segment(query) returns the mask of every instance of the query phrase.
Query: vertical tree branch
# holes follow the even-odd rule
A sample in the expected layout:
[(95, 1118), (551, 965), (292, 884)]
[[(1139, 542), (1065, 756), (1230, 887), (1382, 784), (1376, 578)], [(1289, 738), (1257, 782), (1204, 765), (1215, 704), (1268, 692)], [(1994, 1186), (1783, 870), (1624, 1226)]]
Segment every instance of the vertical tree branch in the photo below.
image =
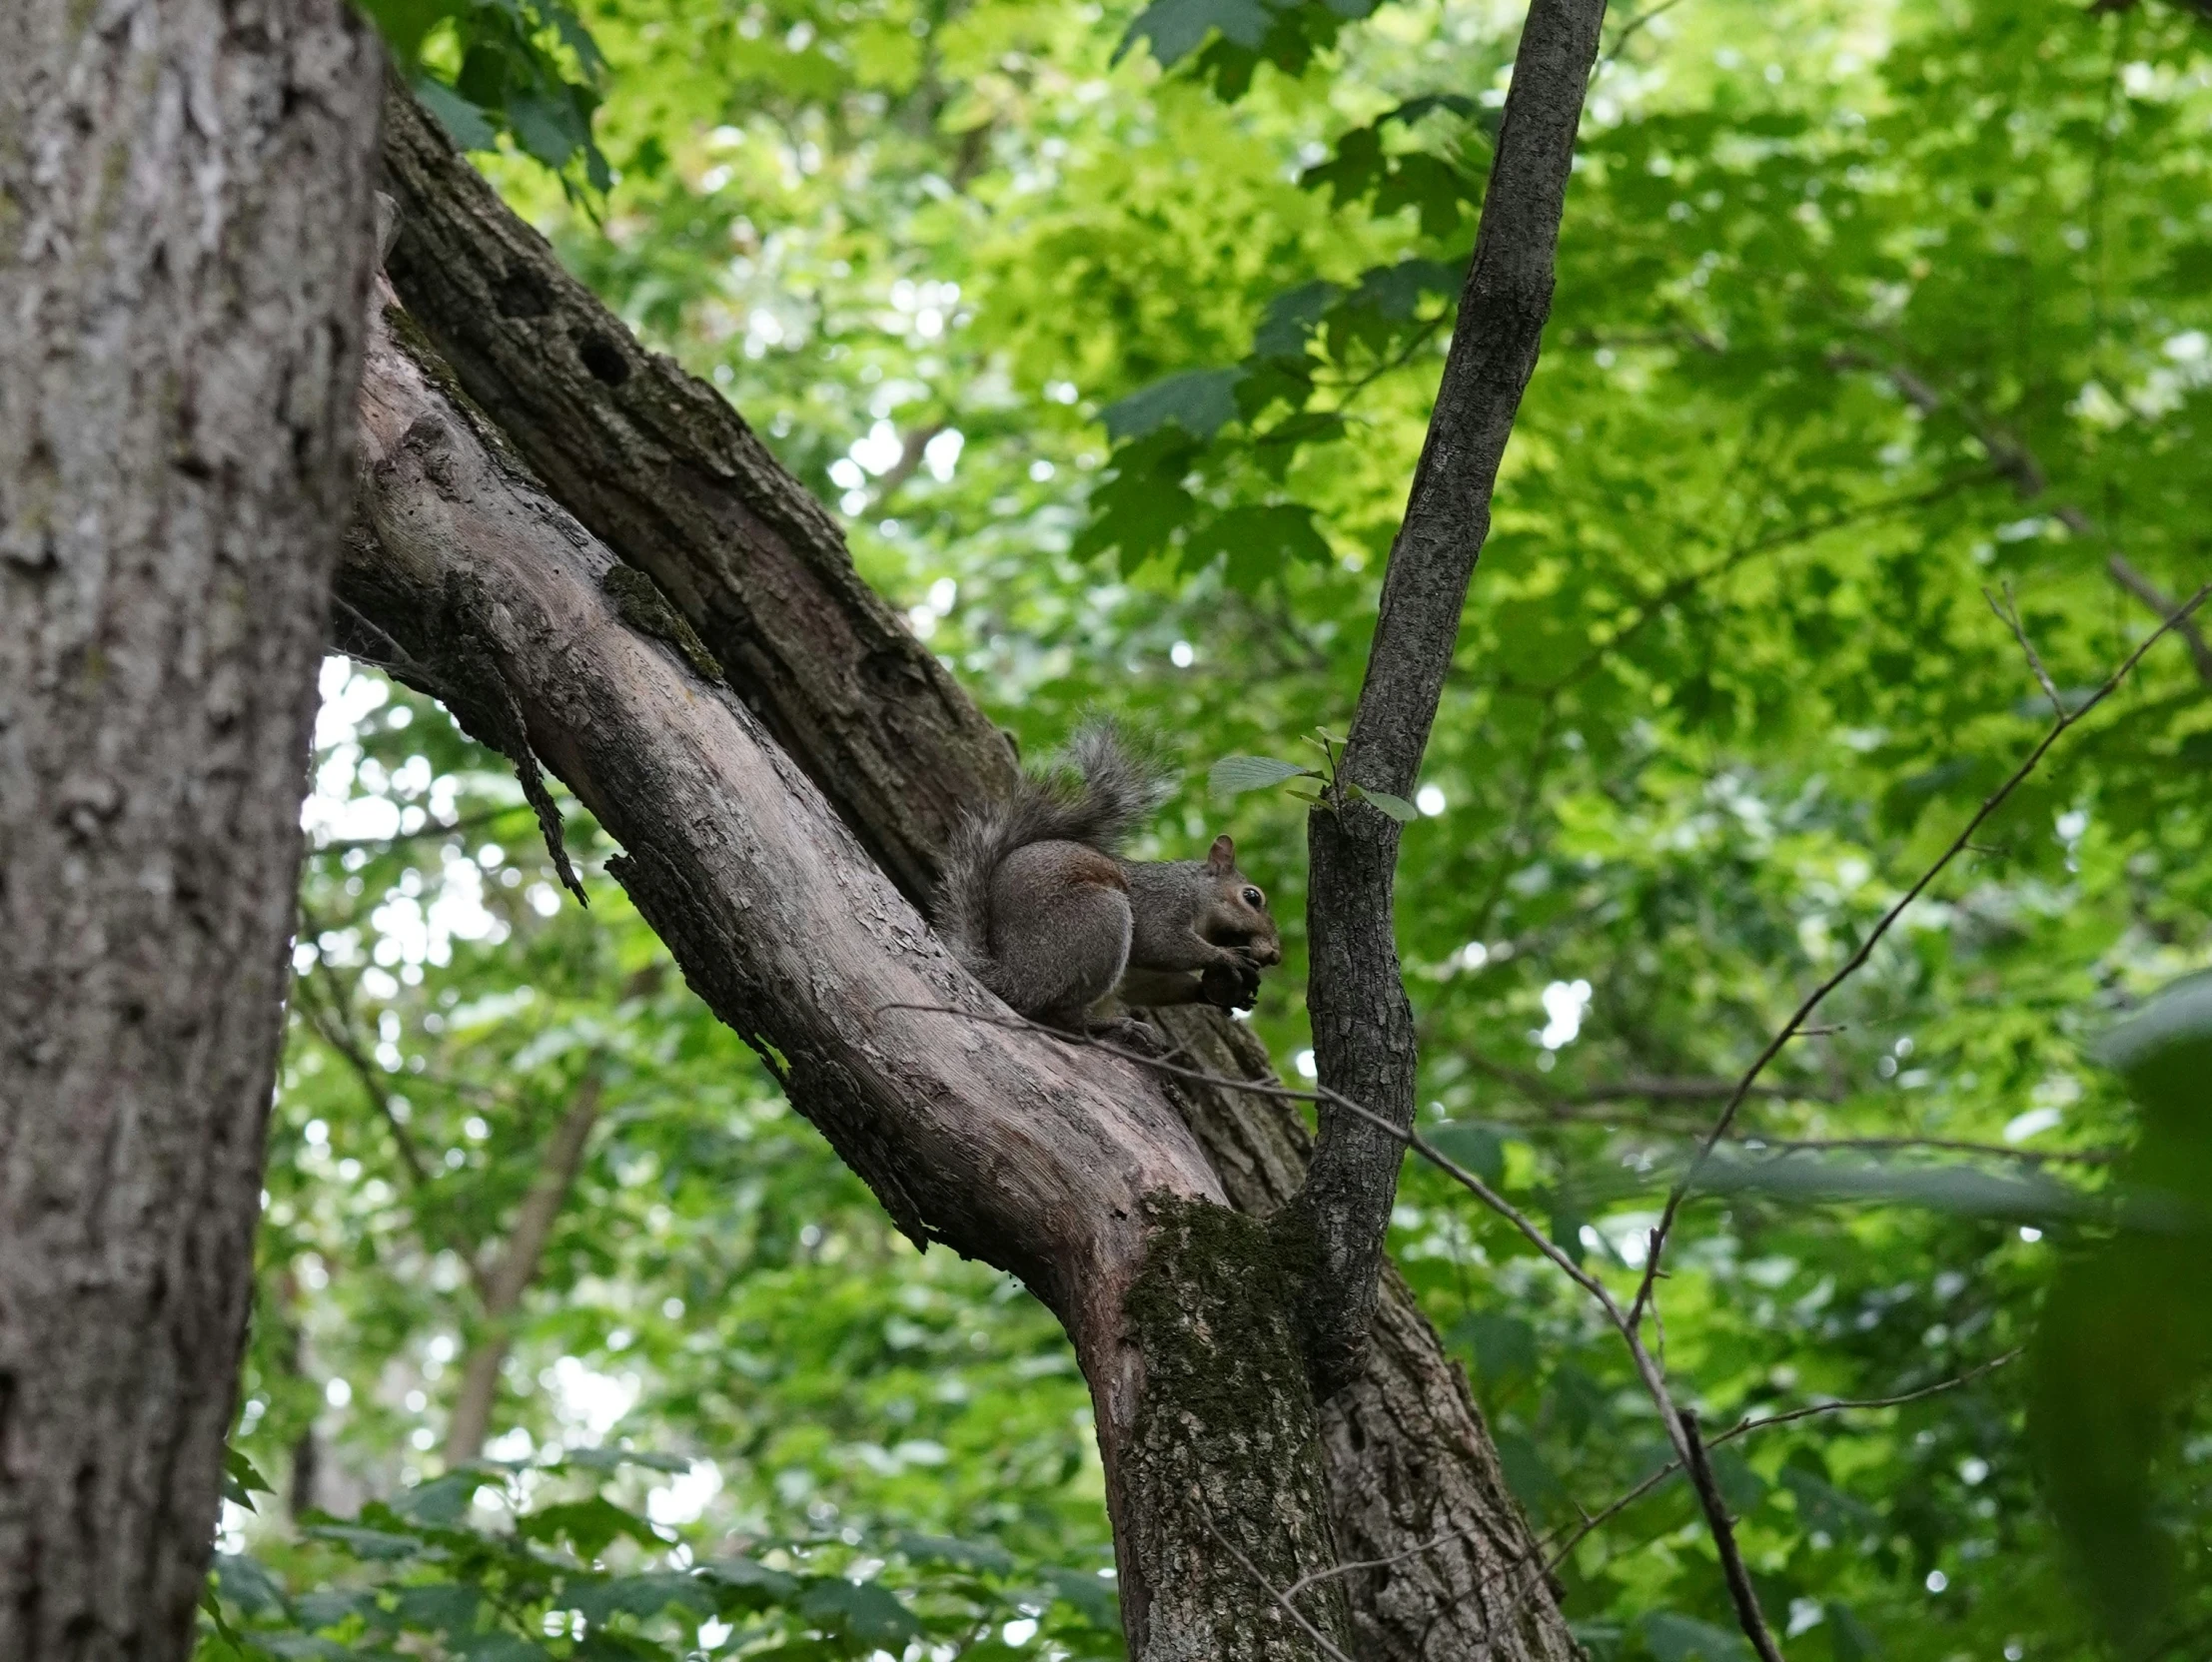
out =
[[(1376, 634), (1334, 801), (1310, 816), (1309, 997), (1320, 1077), (1333, 1091), (1382, 1108), (1395, 1124), (1412, 1125), (1418, 1051), (1394, 939), (1393, 882), (1400, 835), (1398, 823), (1343, 790), (1347, 784), (1410, 796), (1451, 662), (1470, 577), (1489, 528), (1492, 489), (1551, 307), (1557, 242), (1582, 107), (1604, 17), (1604, 0), (1534, 0), (1524, 27), (1471, 266), (1435, 410), (1385, 579)], [(1377, 1297), (1377, 1276), (1403, 1150), (1378, 1129), (1325, 1107), (1315, 1158), (1298, 1206), (1316, 1252), (1306, 1309), (1308, 1351), (1319, 1391), (1326, 1395), (1355, 1377)]]
[(1726, 1508), (1692, 1409), (1682, 1409), (1678, 1411), (1676, 1444), (1686, 1458), (1686, 1471), (1714, 1537), (1730, 1599), (1736, 1611), (1739, 1624), (1763, 1662), (1784, 1662), (1761, 1611), (1733, 1532), (1733, 1519)]

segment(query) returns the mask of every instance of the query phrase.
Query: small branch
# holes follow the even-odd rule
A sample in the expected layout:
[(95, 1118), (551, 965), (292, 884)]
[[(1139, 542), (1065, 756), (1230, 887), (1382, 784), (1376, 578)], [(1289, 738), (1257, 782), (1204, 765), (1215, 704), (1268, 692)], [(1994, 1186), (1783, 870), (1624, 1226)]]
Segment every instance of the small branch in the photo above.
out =
[(1706, 564), (1669, 580), (1652, 593), (1636, 600), (1634, 613), (1576, 663), (1539, 691), (1561, 690), (1593, 674), (1609, 656), (1663, 613), (1710, 582), (1727, 575), (1758, 556), (1783, 551), (1840, 530), (1845, 530), (1918, 508), (1935, 505), (1990, 477), (1985, 469), (1943, 480), (1931, 487), (1865, 503), (1740, 542)]
[[(1309, 1004), (1319, 1073), (1332, 1087), (1388, 1109), (1387, 1127), (1413, 1123), (1418, 1043), (1396, 951), (1393, 918), (1399, 827), (1368, 802), (1343, 801), (1348, 786), (1411, 797), (1451, 665), (1469, 584), (1488, 533), (1497, 472), (1539, 355), (1556, 285), (1556, 252), (1587, 88), (1600, 40), (1606, 0), (1532, 0), (1522, 31), (1473, 251), (1429, 427), (1387, 565), (1363, 684), (1341, 759), (1331, 768), (1338, 802), (1309, 814)], [(1325, 1398), (1357, 1376), (1378, 1296), (1378, 1276), (1403, 1151), (1389, 1138), (1325, 1109), (1305, 1184), (1293, 1203), (1318, 1248), (1299, 1303), (1305, 1350), (1317, 1396)]]
[(2065, 712), (2063, 702), (2058, 690), (2035, 648), (2019, 612), (2009, 581), (2002, 585), (2002, 601), (1986, 587), (1982, 591), (1993, 612), (2011, 629), (2035, 678), (2044, 691), (2056, 715), (2063, 716)]
[(1983, 803), (1937, 859), (1886, 912), (1846, 962), (1805, 999), (1742, 1076), (1687, 1171), (1672, 1190), (1652, 1237), (1644, 1277), (1631, 1307), (1632, 1324), (1639, 1321), (1652, 1296), (1670, 1230), (1693, 1181), (1718, 1143), (1724, 1139), (1762, 1071), (1797, 1033), (1820, 1003), (1867, 961), (1877, 944), (2034, 769), (2054, 744), (2116, 689), (2160, 638), (2198, 608), (2212, 591), (2209, 583), (2151, 632), (2075, 711), (2060, 710), (2054, 723), (2015, 770)]
[(451, 1418), (443, 1457), (449, 1470), (476, 1458), (481, 1453), (496, 1401), (500, 1372), (513, 1343), (512, 1319), (538, 1272), (549, 1240), (581, 1166), (588, 1139), (600, 1113), (602, 1094), (601, 1058), (595, 1052), (587, 1062), (564, 1115), (540, 1153), (540, 1171), (522, 1203), (505, 1246), (478, 1284), (488, 1329), (469, 1354)]
[[(2107, 570), (2117, 583), (2154, 612), (2163, 617), (2174, 615), (2177, 603), (2119, 552), (2112, 548), (2107, 555)], [(2212, 685), (2212, 646), (2192, 619), (2177, 625), (2177, 632), (2184, 638), (2199, 676), (2207, 685)], [(2060, 507), (2057, 514), (2072, 527), (2068, 508)], [(2084, 519), (2083, 534), (2094, 528), (2086, 525), (2086, 515)]]
[[(391, 1136), (413, 1188), (419, 1193), (431, 1182), (431, 1173), (407, 1128), (398, 1115), (386, 1085), (384, 1072), (361, 1047), (354, 1033), (350, 997), (337, 975), (319, 962), (316, 970), (295, 979), (300, 1005), (316, 1035), (349, 1065)], [(328, 981), (329, 1005), (316, 990), (320, 980)]]
[[(1829, 1401), (1759, 1418), (1746, 1417), (1708, 1442), (1715, 1447), (1759, 1430), (1816, 1416), (1847, 1411), (1880, 1409), (1903, 1405), (1957, 1388), (2015, 1360), (2022, 1352), (2017, 1347), (1949, 1379), (1912, 1391), (1882, 1398)], [(1555, 1574), (1584, 1539), (1681, 1469), (1679, 1460), (1670, 1460), (1596, 1514), (1587, 1514), (1578, 1528), (1555, 1550), (1546, 1568)]]
[(1844, 1150), (1876, 1152), (1942, 1151), (2005, 1159), (2028, 1164), (2063, 1164), (2104, 1165), (2117, 1158), (2117, 1151), (2109, 1149), (2069, 1150), (2037, 1150), (1950, 1139), (1910, 1137), (1881, 1138), (1779, 1139), (1753, 1133), (1744, 1135), (1739, 1141), (1754, 1141), (1767, 1149), (1784, 1153)]
[(528, 804), (512, 804), (504, 807), (489, 809), (449, 821), (431, 821), (413, 831), (399, 832), (387, 837), (340, 839), (310, 845), (307, 851), (310, 855), (339, 854), (356, 850), (379, 850), (412, 842), (433, 840), (474, 830), (525, 810)]
[[(1866, 370), (1888, 379), (1903, 398), (1924, 416), (1932, 416), (1950, 404), (1989, 457), (1994, 470), (2010, 483), (2021, 501), (2032, 501), (2048, 491), (2050, 479), (2038, 460), (2019, 438), (1961, 400), (1948, 400), (1929, 382), (1903, 367), (1848, 350), (1829, 355), (1831, 368)], [(2121, 555), (2092, 517), (2076, 503), (2063, 502), (2054, 505), (2050, 512), (2075, 535), (2107, 545), (2107, 572), (2119, 585), (2165, 620), (2175, 617), (2176, 604)], [(2187, 645), (2200, 680), (2212, 687), (2212, 646), (2194, 623), (2185, 617), (2173, 627)]]
[(900, 454), (876, 482), (862, 516), (871, 518), (881, 514), (891, 498), (922, 465), (928, 444), (949, 427), (950, 422), (940, 419), (909, 430), (902, 435)]
[(1774, 1426), (1834, 1412), (1881, 1409), (1904, 1405), (1958, 1388), (2009, 1364), (2023, 1353), (2022, 1347), (2015, 1347), (1950, 1378), (1911, 1391), (1875, 1399), (1839, 1399), (1754, 1418), (1746, 1417), (1711, 1441), (1715, 1445)]
[[(1731, 1079), (1634, 1075), (1571, 1092), (1554, 1087), (1543, 1075), (1511, 1067), (1465, 1051), (1464, 1058), (1475, 1070), (1511, 1085), (1555, 1111), (1602, 1106), (1620, 1102), (1698, 1103), (1726, 1100), (1737, 1083)], [(1755, 1096), (1783, 1101), (1806, 1100), (1832, 1100), (1825, 1092), (1809, 1087), (1761, 1085), (1753, 1091)]]
[(1693, 1409), (1681, 1409), (1677, 1415), (1689, 1479), (1700, 1500), (1718, 1547), (1728, 1590), (1742, 1628), (1762, 1662), (1784, 1662), (1767, 1625), (1734, 1538), (1733, 1523), (1714, 1477)]
[[(1209, 1517), (1206, 1525), (1224, 1548), (1237, 1559), (1256, 1584), (1271, 1595), (1277, 1603), (1333, 1662), (1352, 1662), (1351, 1658), (1323, 1634), (1292, 1602), (1286, 1590), (1277, 1587), (1263, 1574), (1252, 1560), (1229, 1539)], [(1304, 1587), (1309, 1577), (1297, 1584)]]
[(1284, 1590), (1285, 1596), (1294, 1596), (1308, 1586), (1349, 1574), (1390, 1567), (1426, 1552), (1465, 1540), (1477, 1533), (1476, 1529), (1460, 1529), (1422, 1542), (1386, 1557), (1348, 1562), (1304, 1575)]
[(360, 631), (365, 640), (379, 642), (390, 649), (390, 658), (371, 657), (365, 644), (342, 638), (334, 642), (346, 655), (379, 670), (401, 673), (408, 683), (443, 699), (442, 681), (431, 668), (413, 655), (397, 638), (342, 597), (333, 594), (332, 607)]
[(1614, 45), (1593, 68), (1591, 78), (1593, 84), (1601, 73), (1619, 59), (1633, 39), (1654, 20), (1673, 9), (1683, 0), (1657, 0), (1657, 2), (1629, 19), (1617, 37)]

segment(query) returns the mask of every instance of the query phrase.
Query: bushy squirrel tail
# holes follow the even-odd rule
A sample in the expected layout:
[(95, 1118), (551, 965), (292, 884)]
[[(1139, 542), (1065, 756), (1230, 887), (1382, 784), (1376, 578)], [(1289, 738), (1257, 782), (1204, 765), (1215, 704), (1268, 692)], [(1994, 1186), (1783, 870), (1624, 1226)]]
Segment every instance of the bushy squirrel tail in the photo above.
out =
[(1174, 777), (1147, 748), (1128, 739), (1110, 719), (1095, 718), (1085, 721), (1072, 736), (1054, 773), (1041, 777), (1026, 773), (1009, 799), (982, 808), (970, 807), (952, 834), (934, 907), (936, 929), (971, 973), (991, 985), (990, 888), (996, 868), (1013, 850), (1044, 841), (1072, 841), (1115, 854), (1122, 840), (1173, 793)]

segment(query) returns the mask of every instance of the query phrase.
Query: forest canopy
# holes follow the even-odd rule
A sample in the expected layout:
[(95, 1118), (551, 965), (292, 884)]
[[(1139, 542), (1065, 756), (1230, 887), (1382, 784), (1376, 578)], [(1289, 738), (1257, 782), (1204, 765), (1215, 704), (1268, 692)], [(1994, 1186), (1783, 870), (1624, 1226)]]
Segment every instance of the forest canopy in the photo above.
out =
[[(1659, 1296), (1675, 1396), (1700, 1415), (1758, 1600), (1792, 1657), (1862, 1662), (2198, 1658), (2212, 1651), (2212, 1323), (2202, 1298), (2212, 1108), (2212, 647), (2184, 620), (2096, 695), (2212, 574), (2212, 16), (2192, 4), (1659, 0), (1610, 16), (1583, 118), (1542, 359), (1516, 424), (1397, 868), (1398, 936), (1422, 1051), (1420, 1131), (1626, 1299), (1662, 1211), (1746, 1069), (1807, 993), (1871, 950), (1757, 1078), (1679, 1218)], [(1032, 759), (1098, 709), (1158, 735), (1184, 779), (1141, 852), (1189, 858), (1227, 828), (1286, 931), (1252, 1025), (1292, 1084), (1315, 1073), (1303, 992), (1307, 804), (1234, 756), (1326, 769), (1352, 709), (1465, 276), (1524, 10), (1519, 4), (1268, 0), (731, 0), (369, 4), (417, 92), (507, 197), (641, 340), (714, 386), (842, 521), (860, 572)], [(910, 1242), (781, 1094), (773, 1067), (708, 1014), (605, 869), (614, 845), (569, 797), (560, 818), (588, 909), (566, 896), (513, 768), (420, 692), (336, 656), (325, 663), (292, 1004), (269, 1153), (252, 1335), (203, 1656), (1121, 1656), (1091, 1400), (1061, 1327), (1010, 1275)], [(1390, 1250), (1467, 1375), (1583, 1645), (1605, 1662), (1746, 1656), (1703, 1519), (1667, 1437), (1604, 1313), (1511, 1224), (1418, 1160), (1403, 1174)], [(1893, 923), (1884, 922), (2055, 726), (2065, 729)]]

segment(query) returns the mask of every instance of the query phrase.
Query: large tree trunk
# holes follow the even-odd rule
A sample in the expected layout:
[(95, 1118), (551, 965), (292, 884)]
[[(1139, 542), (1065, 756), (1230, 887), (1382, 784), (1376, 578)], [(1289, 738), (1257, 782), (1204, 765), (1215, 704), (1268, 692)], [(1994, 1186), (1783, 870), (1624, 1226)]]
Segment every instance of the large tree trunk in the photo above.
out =
[[(984, 716), (853, 570), (834, 522), (781, 470), (726, 402), (638, 344), (458, 156), (417, 104), (400, 94), (388, 108), (385, 162), (402, 219), (391, 267), (413, 318), (447, 355), (462, 386), (551, 482), (550, 490), (625, 559), (652, 572), (669, 600), (909, 899), (924, 901), (956, 806), (1003, 791), (1012, 763)], [(1506, 1662), (1559, 1662), (1574, 1650), (1463, 1377), (1399, 1278), (1390, 1274), (1361, 1379), (1325, 1404), (1322, 1453), (1337, 1548), (1345, 1562), (1390, 1562), (1343, 1578), (1363, 1662), (1436, 1662), (1481, 1654)], [(1299, 1190), (1311, 1141), (1280, 1102), (1190, 1086), (1177, 1092), (1237, 1209), (1266, 1218)], [(1265, 1052), (1218, 1013), (1187, 1011), (1174, 1018), (1228, 1074), (1267, 1075)]]
[(145, 0), (130, 6), (10, 0), (0, 10), (0, 1639), (7, 1659), (172, 1659), (184, 1655), (208, 1561), (244, 1326), (298, 863), (299, 818), (330, 576), (345, 508), (367, 273), (380, 51), (345, 0)]

